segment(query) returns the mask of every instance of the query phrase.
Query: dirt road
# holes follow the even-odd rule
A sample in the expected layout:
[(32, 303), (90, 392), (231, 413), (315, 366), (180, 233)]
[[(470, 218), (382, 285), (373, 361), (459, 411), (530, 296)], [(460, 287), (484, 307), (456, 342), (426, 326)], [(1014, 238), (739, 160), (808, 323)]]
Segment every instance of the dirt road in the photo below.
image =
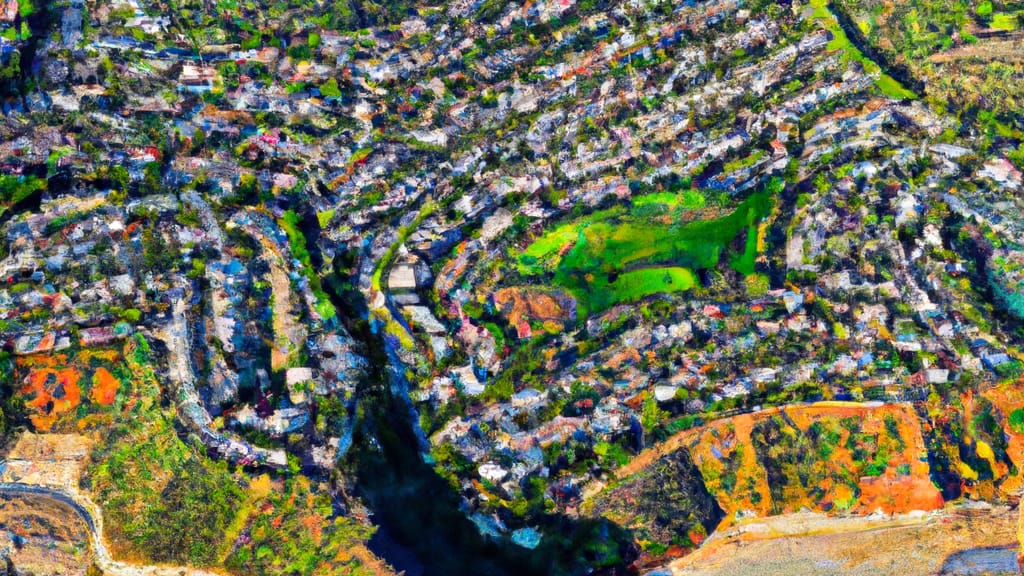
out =
[(102, 513), (98, 506), (85, 496), (64, 491), (25, 484), (13, 483), (0, 483), (0, 495), (11, 496), (27, 495), (50, 498), (69, 507), (79, 515), (88, 527), (90, 535), (90, 541), (96, 563), (103, 573), (110, 576), (217, 576), (220, 573), (185, 567), (139, 565), (113, 560), (105, 544), (102, 534)]

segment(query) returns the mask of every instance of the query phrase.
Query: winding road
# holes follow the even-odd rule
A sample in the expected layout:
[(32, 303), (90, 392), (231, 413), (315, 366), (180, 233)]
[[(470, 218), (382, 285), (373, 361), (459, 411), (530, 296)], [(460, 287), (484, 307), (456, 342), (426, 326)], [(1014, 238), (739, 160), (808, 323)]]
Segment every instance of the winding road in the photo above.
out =
[(87, 497), (81, 494), (74, 494), (66, 491), (28, 484), (14, 483), (0, 483), (0, 496), (11, 496), (28, 495), (49, 498), (68, 506), (81, 517), (89, 529), (91, 544), (97, 566), (106, 574), (113, 576), (219, 576), (219, 573), (186, 567), (137, 565), (114, 560), (111, 556), (103, 540), (102, 531), (102, 513), (98, 506)]

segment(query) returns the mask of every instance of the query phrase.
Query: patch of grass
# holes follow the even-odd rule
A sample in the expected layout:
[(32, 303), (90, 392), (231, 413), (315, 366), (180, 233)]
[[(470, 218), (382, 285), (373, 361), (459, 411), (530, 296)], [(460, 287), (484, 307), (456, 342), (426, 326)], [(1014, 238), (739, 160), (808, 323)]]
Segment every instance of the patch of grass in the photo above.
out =
[(990, 24), (991, 28), (996, 29), (1010, 31), (1016, 30), (1019, 25), (1019, 20), (1018, 15), (1004, 12), (994, 13)]
[(706, 205), (706, 198), (699, 190), (690, 189), (679, 192), (659, 192), (640, 196), (633, 198), (631, 213), (635, 214), (651, 207), (660, 208), (667, 212), (688, 211), (698, 210)]
[(742, 158), (737, 158), (724, 164), (723, 170), (726, 174), (747, 168), (755, 164), (764, 156), (764, 152), (760, 150), (755, 150), (750, 154)]
[(46, 189), (46, 180), (31, 176), (26, 177), (22, 176), (0, 175), (0, 205), (9, 206), (18, 203), (37, 191)]
[(314, 307), (317, 313), (326, 321), (336, 316), (336, 309), (323, 290), (318, 276), (312, 265), (306, 243), (306, 237), (299, 227), (299, 217), (294, 211), (288, 210), (281, 217), (279, 224), (288, 236), (292, 256), (301, 262), (303, 273), (307, 278), (317, 301)]
[(581, 228), (623, 214), (624, 210), (620, 206), (604, 211), (596, 212), (581, 219), (561, 225), (547, 232), (543, 236), (532, 243), (516, 258), (516, 264), (520, 273), (524, 275), (531, 275), (540, 274), (547, 270), (551, 270), (557, 265), (559, 257), (558, 252), (570, 243), (579, 238)]
[(696, 285), (697, 279), (690, 269), (678, 267), (657, 267), (636, 270), (620, 274), (608, 288), (614, 303), (637, 301), (646, 296), (659, 293), (669, 293), (688, 290)]
[(875, 80), (876, 85), (884, 95), (894, 99), (916, 99), (917, 95), (913, 92), (907, 89), (894, 78), (884, 73), (880, 73), (880, 76)]
[[(694, 270), (714, 268), (729, 245), (741, 232), (747, 232), (744, 252), (731, 256), (729, 266), (746, 275), (753, 273), (757, 247), (757, 225), (769, 212), (783, 185), (781, 180), (774, 178), (770, 184), (739, 203), (734, 211), (719, 218), (681, 223), (638, 216), (643, 210), (625, 214), (619, 209), (604, 211), (558, 227), (531, 244), (517, 259), (518, 270), (525, 276), (553, 273), (552, 283), (567, 290), (577, 299), (580, 317), (604, 309), (618, 302), (633, 301), (651, 294), (687, 290), (695, 285)], [(672, 200), (660, 193), (657, 198), (640, 200), (640, 208)]]
[(323, 211), (319, 212), (318, 211), (317, 216), (318, 222), (321, 228), (325, 228), (333, 217), (336, 211), (333, 209)]
[(594, 447), (595, 454), (604, 459), (609, 460), (619, 467), (623, 466), (628, 463), (632, 458), (630, 454), (617, 443), (599, 442)]
[(1024, 408), (1017, 408), (1009, 414), (1009, 426), (1014, 433), (1020, 434), (1024, 434)]

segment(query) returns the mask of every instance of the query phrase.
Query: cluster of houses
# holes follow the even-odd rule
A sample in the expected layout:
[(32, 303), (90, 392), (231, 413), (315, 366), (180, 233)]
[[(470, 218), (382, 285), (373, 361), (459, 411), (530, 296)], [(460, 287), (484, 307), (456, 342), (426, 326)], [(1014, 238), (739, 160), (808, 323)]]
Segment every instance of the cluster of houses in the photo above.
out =
[[(924, 105), (881, 98), (864, 68), (830, 48), (831, 33), (811, 23), (797, 7), (778, 17), (731, 0), (686, 1), (655, 10), (638, 1), (601, 11), (572, 0), (504, 4), (459, 0), (356, 32), (338, 32), (300, 14), (269, 15), (273, 35), (222, 31), (185, 38), (155, 2), (128, 0), (107, 4), (73, 1), (62, 7), (60, 33), (40, 47), (41, 80), (31, 96), (9, 104), (0, 142), (0, 176), (11, 182), (46, 181), (37, 209), (3, 215), (0, 269), (0, 341), (18, 355), (111, 345), (137, 331), (167, 343), (166, 378), (176, 386), (178, 415), (215, 451), (237, 462), (285, 467), (287, 446), (311, 465), (329, 468), (350, 442), (351, 423), (326, 430), (317, 417), (320, 402), (331, 396), (351, 415), (367, 363), (318, 284), (337, 256), (355, 255), (351, 280), (373, 313), (404, 337), (387, 340), (397, 373), (409, 373), (414, 405), (435, 414), (455, 402), (466, 408), (431, 431), (433, 445), (449, 444), (474, 464), (477, 477), (515, 497), (528, 476), (546, 477), (560, 502), (571, 502), (601, 475), (550, 470), (552, 445), (615, 443), (642, 449), (652, 428), (763, 397), (913, 400), (968, 373), (996, 379), (1019, 367), (1019, 359), (971, 305), (971, 282), (984, 262), (950, 250), (939, 208), (977, 223), (980, 236), (1004, 234), (1019, 241), (1019, 223), (1005, 215), (1022, 183), (1021, 170), (1001, 154), (979, 163), (969, 143), (949, 141), (950, 122)], [(510, 255), (565, 217), (620, 205), (685, 178), (707, 201), (693, 217), (723, 214), (748, 192), (776, 176), (791, 182), (759, 234), (757, 271), (771, 286), (756, 291), (741, 277), (733, 287), (705, 269), (694, 292), (665, 298), (671, 310), (651, 321), (638, 316), (636, 303), (580, 319), (571, 297), (552, 299), (543, 330), (502, 315), (496, 293), (522, 284)], [(515, 349), (536, 344), (532, 377), (514, 379), (511, 394), (489, 394), (516, 361)], [(0, 10), (0, 27), (14, 25), (17, 0)], [(971, 177), (970, 199), (948, 182)], [(467, 492), (480, 502), (484, 493), (467, 478)], [(244, 20), (223, 7), (226, 25)], [(989, 256), (1015, 261), (1009, 249)], [(269, 436), (279, 447), (258, 447)]]
[[(643, 408), (653, 399), (667, 418), (700, 413), (774, 393), (790, 399), (922, 401), (932, 386), (947, 386), (966, 372), (992, 381), (1020, 362), (986, 326), (970, 319), (955, 306), (964, 299), (963, 282), (976, 265), (942, 250), (944, 242), (925, 215), (931, 204), (939, 202), (952, 179), (967, 176), (970, 149), (936, 141), (930, 148), (911, 144), (920, 134), (936, 140), (949, 123), (918, 102), (901, 103), (872, 95), (873, 78), (848, 68), (828, 49), (829, 33), (806, 34), (797, 45), (782, 44), (778, 25), (746, 14), (744, 27), (715, 41), (720, 53), (698, 45), (675, 52), (671, 78), (658, 84), (662, 69), (635, 66), (623, 77), (612, 73), (631, 46), (641, 63), (676, 35), (675, 26), (649, 27), (647, 38), (623, 37), (592, 52), (569, 53), (564, 60), (508, 85), (493, 107), (455, 104), (448, 112), (460, 129), (495, 125), (517, 113), (530, 113), (530, 127), (510, 132), (508, 149), (526, 145), (533, 157), (552, 158), (552, 163), (486, 165), (486, 148), (472, 147), (450, 163), (453, 175), (473, 174), (473, 184), (455, 198), (453, 212), (429, 214), (407, 238), (389, 279), (387, 299), (425, 358), (440, 362), (413, 399), (437, 408), (458, 399), (474, 408), (441, 425), (430, 440), (436, 446), (449, 444), (475, 464), (479, 476), (514, 498), (530, 475), (551, 475), (545, 450), (574, 442), (643, 444)], [(710, 162), (740, 155), (737, 168), (697, 178), (698, 186), (735, 196), (798, 163), (798, 177), (809, 183), (819, 171), (828, 178), (807, 206), (798, 206), (786, 238), (775, 241), (781, 257), (769, 264), (781, 270), (780, 287), (754, 298), (674, 301), (673, 323), (640, 325), (611, 338), (586, 357), (575, 354), (583, 337), (567, 332), (544, 341), (544, 377), (516, 383), (512, 396), (495, 402), (486, 391), (514, 361), (512, 340), (529, 341), (537, 334), (512, 326), (496, 331), (466, 311), (471, 307), (494, 307), (493, 296), (511, 274), (505, 267), (510, 248), (521, 248), (522, 223), (536, 232), (580, 204), (597, 207), (630, 200), (637, 180), (649, 183), (666, 174), (700, 174)], [(749, 96), (776, 95), (764, 107), (741, 112), (726, 129), (700, 120), (737, 107)], [(764, 54), (717, 77), (707, 73), (713, 58), (740, 50)], [(630, 312), (618, 309), (587, 322), (589, 337), (607, 337), (601, 327)], [(974, 175), (980, 186), (1012, 187), (1015, 181), (986, 169)], [(796, 143), (798, 125), (822, 106), (844, 101), (836, 113), (819, 115)], [(590, 473), (566, 478), (562, 473), (550, 486), (584, 486), (596, 480)], [(924, 228), (916, 245), (907, 246), (898, 239), (898, 227)], [(541, 201), (537, 196), (557, 184), (566, 188), (558, 202)], [(907, 181), (923, 157), (930, 167), (920, 183)], [(378, 239), (367, 252), (372, 260), (395, 239)], [(610, 121), (624, 103), (632, 109), (627, 123)], [(650, 167), (636, 176), (623, 170), (641, 159)], [(859, 194), (867, 201), (852, 209), (848, 199)], [(464, 493), (487, 496), (467, 481)], [(737, 10), (727, 3), (708, 3), (727, 12)], [(809, 75), (824, 79), (809, 83), (792, 80)], [(661, 96), (658, 106), (648, 108), (643, 101)], [(608, 24), (593, 22), (606, 38)], [(850, 159), (835, 172), (836, 158)], [(436, 306), (421, 305), (436, 293)], [(457, 131), (444, 128), (448, 142)]]

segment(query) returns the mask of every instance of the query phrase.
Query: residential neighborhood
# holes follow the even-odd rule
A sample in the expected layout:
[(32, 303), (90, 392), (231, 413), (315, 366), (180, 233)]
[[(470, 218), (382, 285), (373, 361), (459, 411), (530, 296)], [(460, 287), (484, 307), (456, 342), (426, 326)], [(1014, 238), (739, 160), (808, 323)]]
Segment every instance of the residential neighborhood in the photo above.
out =
[[(19, 472), (10, 493), (75, 503), (93, 541), (60, 549), (90, 566), (101, 543), (115, 560), (236, 574), (711, 574), (688, 565), (777, 521), (791, 537), (815, 522), (893, 529), (925, 517), (950, 530), (966, 517), (991, 519), (976, 547), (1000, 548), (998, 562), (1017, 562), (1013, 535), (1024, 467), (1024, 246), (1021, 6), (1011, 2), (941, 3), (917, 0), (895, 7), (873, 0), (606, 2), (586, 0), (399, 2), (9, 0), (0, 7), (0, 468)], [(46, 456), (26, 457), (15, 446), (49, 446), (62, 438), (75, 447), (75, 478), (48, 483)], [(968, 544), (936, 531), (927, 561), (894, 573), (950, 573)], [(55, 547), (41, 529), (11, 529), (23, 542)]]

